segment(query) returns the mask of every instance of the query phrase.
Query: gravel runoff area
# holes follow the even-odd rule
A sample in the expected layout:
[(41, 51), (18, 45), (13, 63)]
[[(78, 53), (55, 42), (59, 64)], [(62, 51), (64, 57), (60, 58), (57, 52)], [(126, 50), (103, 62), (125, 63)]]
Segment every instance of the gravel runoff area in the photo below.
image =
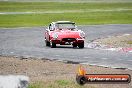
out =
[[(59, 88), (94, 88), (132, 88), (132, 82), (128, 84), (85, 84), (84, 86), (80, 86), (76, 83), (75, 79), (78, 68), (81, 65), (79, 64), (65, 62), (61, 62), (52, 60), (50, 60), (43, 58), (39, 59), (35, 58), (30, 58), (14, 57), (4, 56), (0, 56), (0, 75), (6, 75), (10, 74), (17, 75), (24, 75), (29, 76), (30, 80), (30, 84), (31, 83), (41, 82), (43, 84), (44, 88), (57, 88), (59, 87), (53, 87), (53, 85), (57, 85), (54, 83), (59, 82), (56, 80), (67, 80), (67, 81), (72, 83), (75, 85), (68, 86), (68, 84), (65, 85), (60, 87)], [(126, 70), (121, 69), (117, 69), (107, 68), (96, 66), (86, 65), (82, 65), (87, 71), (88, 74), (122, 74), (128, 74), (132, 75), (132, 71), (130, 70), (124, 69)], [(52, 87), (51, 86), (52, 84)]]
[(132, 34), (123, 34), (125, 35), (112, 36), (106, 37), (108, 38), (97, 39), (96, 42), (100, 42), (98, 43), (108, 45), (115, 47), (118, 47), (116, 48), (121, 47), (132, 48)]
[(121, 34), (123, 35), (110, 36), (103, 38), (94, 40), (94, 41), (87, 46), (90, 48), (101, 49), (114, 51), (123, 52), (132, 52), (132, 34)]

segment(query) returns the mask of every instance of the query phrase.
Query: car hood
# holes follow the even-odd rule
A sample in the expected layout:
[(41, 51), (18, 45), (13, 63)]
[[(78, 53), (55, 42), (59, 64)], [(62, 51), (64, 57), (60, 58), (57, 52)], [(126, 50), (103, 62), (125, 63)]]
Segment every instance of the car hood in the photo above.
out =
[(58, 38), (80, 38), (79, 32), (80, 33), (79, 31), (75, 31), (65, 30), (61, 30), (59, 31), (54, 31), (50, 33), (52, 35), (57, 34), (58, 36)]

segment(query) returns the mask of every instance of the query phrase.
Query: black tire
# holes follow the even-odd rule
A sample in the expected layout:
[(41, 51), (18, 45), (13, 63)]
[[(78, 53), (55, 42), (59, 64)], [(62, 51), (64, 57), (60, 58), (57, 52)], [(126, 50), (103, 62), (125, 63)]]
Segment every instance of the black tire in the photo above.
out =
[(77, 44), (73, 44), (73, 48), (76, 48), (77, 46)]
[(52, 42), (50, 42), (50, 47), (52, 48), (56, 48), (56, 44)]
[(84, 76), (78, 76), (77, 74), (76, 79), (76, 80), (79, 85), (83, 85), (86, 84), (87, 80)]
[(46, 40), (45, 39), (46, 46), (50, 46), (50, 42), (49, 42)]
[(78, 45), (79, 48), (84, 48), (84, 42), (80, 43)]

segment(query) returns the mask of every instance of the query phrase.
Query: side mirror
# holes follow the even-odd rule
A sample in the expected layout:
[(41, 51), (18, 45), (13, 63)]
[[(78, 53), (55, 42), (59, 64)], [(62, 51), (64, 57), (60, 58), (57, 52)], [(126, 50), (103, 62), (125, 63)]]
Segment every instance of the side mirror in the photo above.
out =
[(76, 30), (77, 28), (77, 26), (75, 25)]
[(47, 27), (46, 31), (49, 31), (49, 27)]
[(78, 28), (75, 24), (75, 30), (78, 31)]

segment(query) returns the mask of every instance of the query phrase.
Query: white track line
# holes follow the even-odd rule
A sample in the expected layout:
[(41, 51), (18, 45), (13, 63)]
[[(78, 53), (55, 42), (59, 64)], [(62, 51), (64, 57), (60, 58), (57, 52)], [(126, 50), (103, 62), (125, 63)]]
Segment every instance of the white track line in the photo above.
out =
[(43, 14), (52, 13), (50, 14), (55, 13), (74, 13), (87, 12), (108, 12), (117, 11), (115, 12), (124, 11), (128, 11), (132, 10), (132, 9), (105, 9), (107, 10), (103, 9), (93, 9), (95, 10), (90, 9), (88, 10), (71, 10), (57, 11), (51, 11), (37, 12), (31, 12), (33, 11), (29, 12), (31, 11), (27, 12), (0, 12), (0, 15), (4, 15), (13, 14)]

